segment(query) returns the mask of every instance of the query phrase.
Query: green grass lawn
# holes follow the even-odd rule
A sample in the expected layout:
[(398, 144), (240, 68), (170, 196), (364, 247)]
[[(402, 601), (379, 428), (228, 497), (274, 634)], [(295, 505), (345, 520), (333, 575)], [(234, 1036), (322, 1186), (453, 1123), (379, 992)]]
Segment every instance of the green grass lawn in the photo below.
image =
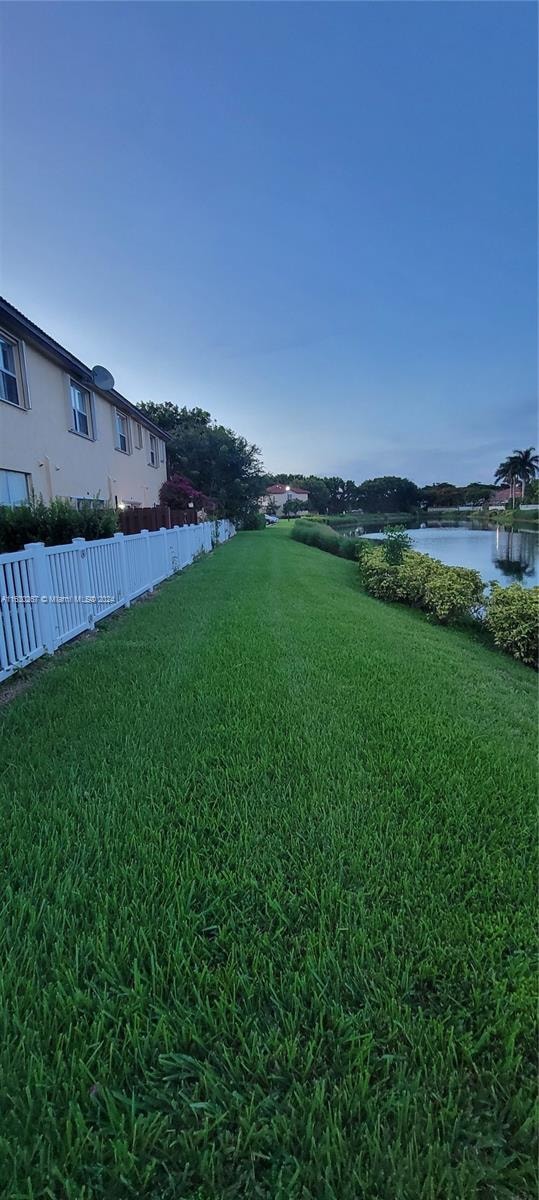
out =
[(532, 1109), (535, 1092), (534, 1017), (535, 675), (462, 633), (433, 626), (413, 611), (382, 604), (360, 593), (356, 566), (293, 541), (285, 526), (240, 536), (53, 661), (3, 712), (2, 815), (0, 1193), (12, 1199), (94, 1200), (147, 1196), (159, 1200), (517, 1200), (535, 1196)]

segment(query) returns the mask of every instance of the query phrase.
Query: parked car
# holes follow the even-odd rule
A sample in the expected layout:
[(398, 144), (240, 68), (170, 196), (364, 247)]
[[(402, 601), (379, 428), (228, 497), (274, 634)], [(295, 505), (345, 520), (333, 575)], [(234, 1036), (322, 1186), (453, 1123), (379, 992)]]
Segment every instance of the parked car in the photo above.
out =
[(280, 519), (276, 516), (267, 514), (265, 516), (266, 525), (272, 525), (278, 522), (279, 520)]

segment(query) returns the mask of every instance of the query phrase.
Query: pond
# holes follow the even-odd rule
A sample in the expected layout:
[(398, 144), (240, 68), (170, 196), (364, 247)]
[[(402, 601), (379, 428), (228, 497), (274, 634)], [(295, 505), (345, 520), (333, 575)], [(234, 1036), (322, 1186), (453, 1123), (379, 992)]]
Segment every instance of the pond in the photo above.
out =
[[(528, 588), (539, 585), (539, 534), (534, 531), (516, 531), (499, 528), (472, 528), (460, 526), (413, 528), (407, 530), (412, 542), (413, 549), (438, 559), (448, 565), (471, 567), (477, 570), (486, 583), (495, 580), (504, 586), (516, 580)], [(365, 537), (380, 539), (382, 533), (367, 533)]]

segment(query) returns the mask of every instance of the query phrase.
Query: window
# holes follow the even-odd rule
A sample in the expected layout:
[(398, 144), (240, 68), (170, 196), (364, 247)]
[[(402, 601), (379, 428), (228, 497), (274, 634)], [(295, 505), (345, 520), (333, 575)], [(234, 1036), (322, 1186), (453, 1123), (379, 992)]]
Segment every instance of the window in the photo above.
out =
[(12, 506), (16, 506), (27, 502), (29, 498), (29, 477), (26, 473), (0, 469), (0, 504)]
[(142, 427), (139, 423), (135, 423), (134, 427), (135, 433), (135, 445), (137, 449), (142, 449), (143, 443), (143, 434)]
[(116, 448), (125, 453), (129, 453), (128, 434), (128, 424), (127, 417), (116, 409), (115, 412), (116, 440)]
[(150, 434), (149, 437), (149, 455), (150, 453), (149, 464), (153, 467), (157, 467), (159, 459), (158, 452), (158, 444), (157, 439), (154, 435)]
[(164, 464), (165, 458), (165, 445), (163, 441), (159, 441), (159, 461)]
[(92, 437), (91, 422), (91, 414), (90, 393), (75, 381), (70, 379), (70, 391), (72, 415), (72, 431), (86, 437)]
[(90, 497), (71, 497), (71, 501), (76, 508), (80, 511), (89, 508), (96, 509), (105, 507), (105, 500), (98, 497)]
[(17, 406), (21, 405), (17, 376), (16, 364), (17, 346), (6, 339), (4, 335), (0, 335), (0, 399)]

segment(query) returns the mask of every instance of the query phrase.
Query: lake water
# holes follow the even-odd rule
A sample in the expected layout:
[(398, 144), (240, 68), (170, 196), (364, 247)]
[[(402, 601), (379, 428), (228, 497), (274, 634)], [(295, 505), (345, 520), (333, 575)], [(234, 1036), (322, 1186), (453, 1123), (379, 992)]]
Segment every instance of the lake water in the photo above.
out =
[[(539, 534), (535, 531), (514, 531), (497, 528), (480, 529), (461, 526), (414, 528), (407, 530), (412, 542), (413, 549), (438, 559), (447, 565), (471, 567), (478, 571), (486, 583), (495, 580), (504, 586), (517, 580), (526, 587), (539, 586)], [(363, 536), (377, 539), (384, 536), (380, 533), (370, 533)]]

